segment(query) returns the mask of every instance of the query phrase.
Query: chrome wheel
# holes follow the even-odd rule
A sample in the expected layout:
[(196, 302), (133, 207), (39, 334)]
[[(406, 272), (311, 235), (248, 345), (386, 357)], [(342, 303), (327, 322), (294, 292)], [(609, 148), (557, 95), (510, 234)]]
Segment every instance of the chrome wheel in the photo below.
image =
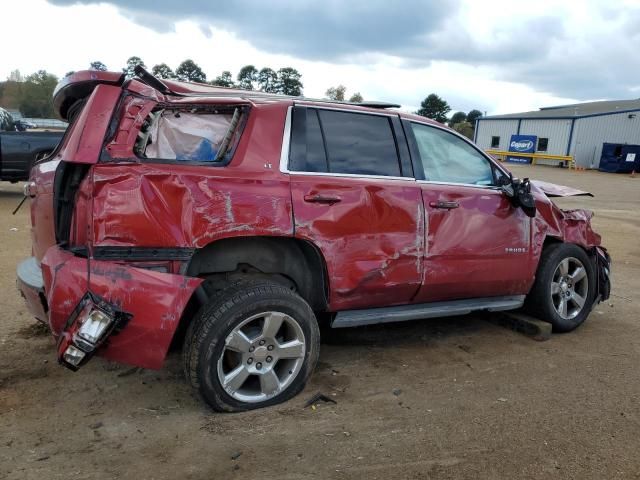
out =
[(274, 397), (287, 388), (294, 380), (302, 368), (306, 350), (304, 334), (300, 325), (290, 316), (281, 312), (270, 311), (254, 315), (243, 321), (227, 335), (223, 351), (217, 362), (217, 372), (220, 383), (227, 394), (239, 401), (252, 403), (265, 401)]
[(558, 315), (564, 319), (572, 319), (579, 315), (585, 305), (589, 290), (587, 270), (581, 261), (573, 257), (569, 257), (562, 259), (555, 270), (552, 279), (550, 290), (553, 305)]

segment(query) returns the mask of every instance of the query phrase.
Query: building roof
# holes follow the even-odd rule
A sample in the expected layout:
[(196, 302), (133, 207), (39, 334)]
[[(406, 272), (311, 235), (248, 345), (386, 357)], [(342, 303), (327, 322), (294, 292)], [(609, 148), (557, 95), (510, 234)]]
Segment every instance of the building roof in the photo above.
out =
[(556, 106), (544, 107), (534, 111), (501, 115), (494, 115), (480, 118), (479, 120), (486, 119), (529, 119), (578, 118), (587, 116), (611, 114), (628, 111), (640, 110), (640, 99), (635, 99), (631, 100), (616, 100), (589, 102)]

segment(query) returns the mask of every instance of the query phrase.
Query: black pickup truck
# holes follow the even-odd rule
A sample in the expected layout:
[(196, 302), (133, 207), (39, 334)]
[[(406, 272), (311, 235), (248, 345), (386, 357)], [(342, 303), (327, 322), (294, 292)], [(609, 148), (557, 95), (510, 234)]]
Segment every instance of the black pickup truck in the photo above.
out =
[(25, 132), (16, 131), (14, 123), (9, 113), (0, 107), (0, 181), (16, 182), (28, 179), (31, 166), (36, 160), (45, 156), (54, 151), (65, 132), (59, 131)]

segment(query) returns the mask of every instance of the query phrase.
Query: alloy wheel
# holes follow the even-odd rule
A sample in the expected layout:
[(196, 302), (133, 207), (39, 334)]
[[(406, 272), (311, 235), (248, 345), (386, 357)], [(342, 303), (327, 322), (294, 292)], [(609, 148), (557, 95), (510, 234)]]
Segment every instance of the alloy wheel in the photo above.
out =
[(306, 348), (304, 334), (300, 325), (290, 316), (282, 312), (268, 311), (251, 316), (240, 323), (226, 336), (224, 348), (217, 362), (217, 372), (220, 383), (227, 394), (239, 401), (253, 403), (269, 400), (285, 390), (294, 380), (300, 371), (304, 362)]
[(554, 308), (560, 317), (564, 319), (572, 319), (579, 315), (585, 306), (589, 289), (587, 270), (583, 264), (579, 259), (572, 257), (566, 257), (559, 263), (554, 272), (550, 288), (551, 297)]

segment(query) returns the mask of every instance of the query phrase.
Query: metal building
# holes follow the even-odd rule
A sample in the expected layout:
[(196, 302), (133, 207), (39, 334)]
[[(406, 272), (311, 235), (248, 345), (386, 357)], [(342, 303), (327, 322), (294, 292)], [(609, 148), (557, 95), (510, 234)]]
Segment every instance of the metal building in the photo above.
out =
[(483, 149), (509, 150), (511, 135), (531, 135), (537, 137), (536, 152), (543, 152), (554, 155), (570, 155), (574, 157), (577, 167), (598, 168), (602, 151), (603, 143), (640, 144), (640, 99), (634, 100), (602, 101), (541, 108), (537, 111), (482, 117), (476, 121), (475, 142)]

